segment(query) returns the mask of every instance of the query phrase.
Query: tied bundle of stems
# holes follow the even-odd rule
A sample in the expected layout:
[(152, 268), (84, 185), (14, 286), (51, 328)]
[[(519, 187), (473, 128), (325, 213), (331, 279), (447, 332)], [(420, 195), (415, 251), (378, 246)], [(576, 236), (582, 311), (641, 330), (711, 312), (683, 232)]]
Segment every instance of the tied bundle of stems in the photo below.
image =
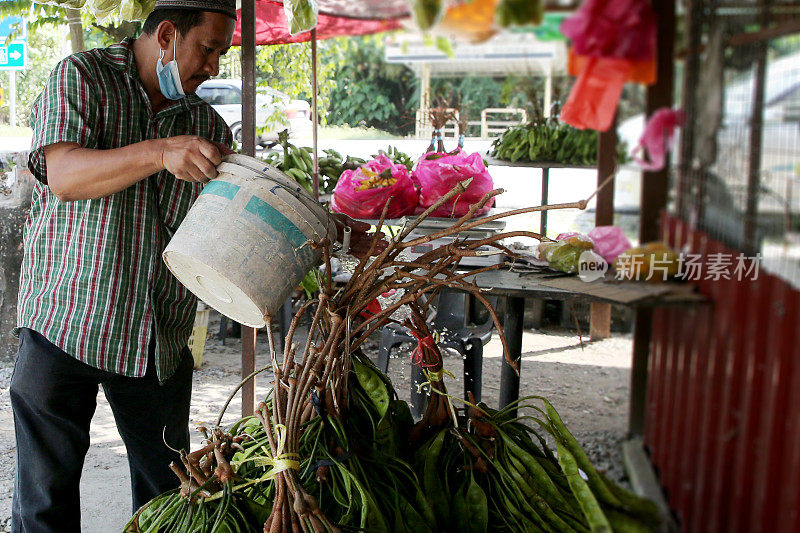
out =
[[(376, 253), (391, 200), (384, 207), (367, 257), (358, 263), (348, 284), (337, 288), (332, 283), (330, 241), (306, 243), (323, 251), (324, 265), (318, 297), (307, 301), (292, 319), (281, 353), (277, 353), (270, 323), (267, 328), (271, 364), (257, 372), (272, 370), (272, 389), (253, 417), (241, 419), (225, 431), (221, 426), (222, 416), (241, 383), (228, 399), (212, 430), (202, 429), (205, 439), (202, 449), (181, 456), (183, 465), (172, 465), (182, 488), (159, 496), (139, 510), (126, 527), (125, 532), (199, 531), (215, 532), (262, 529), (266, 532), (318, 533), (357, 529), (372, 531), (450, 531), (448, 502), (434, 504), (438, 459), (423, 460), (426, 454), (448, 449), (444, 468), (457, 470), (458, 497), (486, 501), (494, 487), (487, 479), (495, 466), (497, 437), (507, 421), (472, 402), (469, 409), (458, 409), (445, 389), (443, 360), (424, 318), (433, 296), (445, 287), (470, 293), (485, 306), (497, 327), (506, 361), (518, 372), (518, 362), (510, 358), (499, 318), (480, 288), (469, 280), (474, 275), (504, 267), (499, 263), (461, 274), (459, 262), (486, 245), (514, 257), (501, 241), (510, 237), (542, 237), (529, 231), (506, 232), (481, 239), (458, 239), (409, 261), (400, 254), (409, 248), (465, 231), (490, 221), (518, 214), (558, 209), (584, 209), (592, 196), (578, 202), (525, 208), (473, 220), (474, 214), (503, 190), (491, 190), (449, 227), (412, 240), (410, 233), (438, 207), (466, 190), (470, 180), (461, 183), (399, 232), (382, 251)], [(405, 324), (419, 340), (418, 362), (427, 372), (431, 397), (423, 419), (414, 426), (407, 403), (399, 400), (390, 382), (361, 351), (362, 344), (387, 323), (399, 323), (392, 314), (406, 304), (412, 312)], [(368, 305), (381, 294), (402, 289), (402, 297), (378, 311), (366, 312)], [(298, 326), (309, 314), (312, 319), (303, 343), (294, 342)], [(494, 516), (488, 506), (485, 515)]]
[(441, 154), (445, 154), (445, 149), (443, 137), (443, 129), (448, 122), (455, 119), (455, 111), (447, 108), (446, 104), (441, 100), (437, 106), (429, 110), (429, 116), (433, 130), (431, 142), (426, 152), (437, 152)]

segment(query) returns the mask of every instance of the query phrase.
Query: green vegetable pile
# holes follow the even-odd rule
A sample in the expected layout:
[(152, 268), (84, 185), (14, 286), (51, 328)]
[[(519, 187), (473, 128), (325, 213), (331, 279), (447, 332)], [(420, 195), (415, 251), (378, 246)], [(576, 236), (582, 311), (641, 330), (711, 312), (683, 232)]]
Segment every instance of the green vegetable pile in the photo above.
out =
[[(554, 163), (563, 165), (592, 166), (597, 164), (598, 133), (593, 130), (580, 130), (559, 121), (555, 117), (536, 121), (528, 125), (511, 127), (493, 142), (490, 155), (499, 159), (515, 162)], [(623, 163), (629, 160), (625, 143), (619, 143), (617, 147), (617, 161)]]
[[(142, 507), (125, 527), (125, 533), (226, 532), (253, 531), (307, 533), (362, 531), (373, 533), (503, 532), (542, 531), (553, 532), (654, 531), (660, 523), (655, 505), (620, 488), (598, 473), (547, 399), (530, 396), (498, 412), (479, 402), (458, 400), (448, 393), (441, 353), (424, 317), (433, 299), (421, 300), (422, 293), (435, 297), (442, 287), (459, 287), (485, 305), (496, 326), (509, 366), (519, 368), (509, 356), (499, 318), (479, 287), (465, 279), (458, 268), (460, 258), (510, 235), (503, 232), (489, 239), (460, 239), (445, 247), (435, 248), (409, 263), (399, 256), (414, 241), (406, 240), (426, 214), (403, 228), (375, 257), (362, 258), (346, 285), (337, 288), (331, 281), (331, 250), (323, 246), (326, 273), (318, 279), (319, 294), (300, 308), (291, 322), (281, 353), (277, 353), (271, 327), (266, 327), (270, 349), (271, 391), (252, 416), (241, 419), (225, 430), (220, 427), (225, 406), (211, 429), (200, 428), (204, 438), (201, 449), (181, 455), (180, 464), (172, 464), (181, 488), (161, 495)], [(419, 341), (411, 362), (422, 367), (429, 396), (423, 418), (414, 424), (407, 404), (399, 399), (391, 382), (363, 353), (361, 345), (391, 320), (396, 310), (406, 304), (411, 315), (402, 323)], [(378, 295), (403, 287), (402, 297), (384, 307), (372, 305)], [(462, 182), (429, 208), (431, 213), (467, 189)], [(432, 238), (470, 226), (470, 215), (425, 238)], [(307, 315), (313, 315), (303, 342), (294, 342), (295, 331)], [(375, 252), (389, 207), (385, 208), (370, 246)], [(471, 208), (482, 209), (492, 196), (488, 194)], [(531, 414), (516, 416), (519, 409)]]
[[(414, 427), (408, 405), (398, 397), (390, 381), (364, 356), (354, 358), (349, 381), (349, 403), (345, 418), (330, 411), (313, 395), (309, 407), (312, 415), (302, 428), (298, 457), (300, 482), (330, 523), (344, 531), (431, 533), (550, 531), (559, 532), (609, 531), (654, 532), (660, 525), (656, 505), (622, 489), (595, 469), (550, 402), (536, 396), (497, 412), (481, 402), (457, 410), (457, 424), (445, 423), (417, 446), (408, 439)], [(274, 474), (279, 462), (269, 453), (269, 441), (283, 438), (279, 430), (270, 435), (264, 427), (278, 427), (271, 398), (266, 399), (256, 416), (241, 419), (227, 430), (212, 436), (204, 429), (209, 444), (185, 458), (186, 472), (176, 468), (185, 483), (184, 489), (164, 493), (139, 510), (125, 528), (125, 532), (227, 532), (261, 530), (268, 519), (275, 496)], [(511, 410), (528, 406), (534, 415), (514, 418)], [(192, 468), (205, 476), (202, 484), (189, 478)], [(547, 439), (554, 441), (557, 454), (548, 446)], [(214, 451), (214, 442), (222, 443), (221, 452)], [(194, 466), (190, 459), (207, 458)]]

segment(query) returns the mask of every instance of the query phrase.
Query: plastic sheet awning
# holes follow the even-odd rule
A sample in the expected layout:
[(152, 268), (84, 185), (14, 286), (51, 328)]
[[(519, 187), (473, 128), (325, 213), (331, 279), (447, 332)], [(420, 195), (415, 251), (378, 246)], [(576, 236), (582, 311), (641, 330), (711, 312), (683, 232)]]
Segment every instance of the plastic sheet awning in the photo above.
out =
[[(379, 1), (372, 2), (375, 8), (370, 10), (367, 6), (370, 2), (358, 3), (336, 0), (320, 1), (320, 11), (316, 33), (318, 40), (341, 36), (352, 36), (373, 34), (398, 29), (400, 25), (396, 18), (365, 18), (372, 14), (387, 15), (398, 13), (402, 16), (408, 13), (397, 9), (400, 5), (407, 10), (405, 2)], [(305, 32), (294, 36), (289, 33), (282, 3), (269, 0), (256, 0), (256, 45), (272, 45), (310, 41), (311, 32)], [(232, 45), (241, 45), (241, 14), (239, 9)]]

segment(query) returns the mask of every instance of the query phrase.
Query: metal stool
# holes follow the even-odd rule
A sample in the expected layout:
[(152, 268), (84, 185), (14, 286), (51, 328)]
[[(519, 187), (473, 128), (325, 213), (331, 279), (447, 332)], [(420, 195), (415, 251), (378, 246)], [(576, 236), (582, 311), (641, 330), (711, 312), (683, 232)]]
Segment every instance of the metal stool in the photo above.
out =
[[(464, 292), (446, 289), (441, 289), (434, 312), (426, 318), (430, 330), (438, 333), (440, 337), (439, 346), (443, 348), (452, 348), (460, 354), (464, 361), (463, 373), (464, 381), (464, 399), (471, 390), (477, 402), (481, 400), (482, 378), (483, 346), (490, 340), (493, 322), (490, 316), (484, 321), (478, 324), (472, 323), (469, 318), (474, 307), (474, 298)], [(389, 324), (382, 329), (380, 344), (377, 357), (377, 365), (385, 374), (388, 370), (390, 353), (397, 346), (405, 342), (416, 342), (415, 338), (408, 333), (407, 329), (396, 324)], [(422, 415), (425, 405), (425, 394), (418, 391), (415, 384), (425, 381), (421, 368), (411, 364), (411, 412), (417, 418)], [(489, 298), (491, 305), (496, 306), (497, 297)]]

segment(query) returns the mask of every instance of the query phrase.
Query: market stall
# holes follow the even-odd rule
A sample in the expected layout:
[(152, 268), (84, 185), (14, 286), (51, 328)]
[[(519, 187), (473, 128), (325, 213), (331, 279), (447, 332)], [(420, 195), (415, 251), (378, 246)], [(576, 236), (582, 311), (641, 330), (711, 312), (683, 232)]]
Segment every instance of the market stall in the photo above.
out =
[[(526, 166), (543, 169), (542, 205), (498, 213), (489, 210), (502, 190), (494, 188), (480, 154), (446, 150), (438, 133), (418, 161), (396, 151), (377, 154), (371, 162), (328, 155), (323, 165), (315, 142), (309, 151), (287, 143), (270, 165), (255, 157), (255, 114), (244, 113), (243, 154), (228, 155), (164, 253), (166, 263), (191, 292), (243, 325), (242, 383), (232, 392), (213, 427), (201, 428), (204, 444), (172, 466), (181, 488), (160, 495), (135, 513), (125, 531), (465, 531), (658, 531), (676, 524), (690, 531), (745, 530), (794, 531), (798, 526), (797, 474), (800, 470), (800, 416), (792, 407), (798, 398), (798, 279), (792, 276), (799, 205), (791, 188), (795, 145), (786, 142), (778, 165), (763, 157), (765, 108), (779, 104), (781, 122), (796, 126), (797, 69), (780, 72), (793, 81), (769, 98), (770, 42), (797, 33), (797, 7), (787, 2), (754, 6), (689, 4), (684, 99), (688, 125), (683, 135), (675, 205), (668, 213), (669, 145), (682, 114), (672, 110), (675, 0), (632, 1), (612, 15), (590, 0), (561, 26), (574, 42), (569, 61), (578, 78), (559, 118), (577, 128), (601, 132), (580, 150), (596, 154), (597, 188), (589, 197), (547, 206), (547, 171), (557, 166), (586, 164), (538, 158), (537, 123), (525, 131), (527, 144), (512, 143), (496, 151), (503, 164), (519, 164), (514, 153), (528, 151)], [(624, 446), (634, 488), (648, 498), (623, 489), (596, 469), (546, 397), (518, 396), (524, 298), (532, 297), (621, 304), (636, 307), (630, 414), (631, 440)], [(469, 393), (462, 399), (448, 387), (448, 370), (427, 319), (432, 296), (446, 290), (465, 292), (485, 307), (503, 345), (502, 382), (497, 410)], [(597, 226), (611, 225), (613, 181), (617, 166), (616, 105), (624, 83), (646, 82), (648, 126), (641, 140), (643, 175), (639, 248), (612, 232), (545, 238), (548, 210), (584, 210), (597, 199)], [(733, 135), (749, 147), (742, 198), (728, 206), (743, 224), (719, 223), (711, 211), (739, 181), (732, 152), (717, 152), (725, 110), (704, 103), (710, 92), (723, 89), (724, 69), (746, 69), (750, 61), (755, 72), (742, 91), (749, 105)], [(371, 335), (390, 323), (403, 326), (417, 343), (411, 361), (427, 398), (422, 418), (416, 421), (388, 378), (360, 349)], [(327, 19), (328, 29), (304, 27), (297, 32), (312, 41), (335, 33), (381, 31), (410, 13), (406, 0), (319, 1), (320, 24)], [(366, 242), (372, 259), (347, 257), (348, 235), (358, 228), (341, 228), (344, 251), (333, 247), (338, 228), (318, 200), (320, 171), (329, 164), (342, 173), (331, 203), (333, 210), (369, 219), (376, 229)], [(240, 17), (245, 109), (254, 109), (258, 4), (274, 17), (280, 3), (243, 0)], [(317, 294), (300, 306), (278, 350), (271, 319), (312, 268)], [(766, 197), (762, 173), (786, 181), (780, 247), (769, 241), (763, 222), (775, 220), (774, 200)], [(769, 254), (771, 272), (758, 279), (735, 279), (720, 272), (719, 255), (736, 255), (749, 274), (761, 263), (743, 254)], [(716, 275), (693, 284), (673, 280), (685, 264), (677, 249), (716, 264)], [(477, 238), (473, 232), (515, 214), (542, 213), (542, 231), (505, 231), (501, 225)], [(442, 2), (413, 2), (416, 24), (429, 31), (441, 15)], [(270, 361), (264, 369), (255, 369), (256, 328), (266, 327)], [(497, 6), (520, 8), (526, 24), (542, 18), (539, 3), (505, 1)], [(220, 425), (230, 401), (241, 390), (243, 416), (231, 426)], [(256, 404), (255, 379), (262, 372), (273, 374), (271, 391)], [(430, 110), (434, 133), (447, 122), (448, 108)], [(346, 279), (334, 280), (334, 259), (353, 263)], [(264, 42), (300, 38), (263, 26)], [(541, 241), (535, 252), (508, 244), (520, 236)], [(489, 297), (506, 298), (505, 316), (498, 316)], [(305, 174), (292, 174), (292, 161), (312, 172), (308, 191)], [(754, 30), (741, 15), (759, 15), (760, 27)], [(646, 283), (655, 271), (663, 274), (663, 283)], [(504, 259), (469, 265), (464, 263), (491, 256)], [(749, 54), (726, 53), (741, 46), (752, 46)], [(206, 231), (207, 220), (221, 220), (218, 228)], [(700, 67), (701, 50), (709, 67), (707, 75)], [(608, 16), (620, 35), (607, 32)], [(299, 332), (302, 319), (310, 319), (303, 337)], [(732, 38), (726, 30), (745, 22)], [(774, 49), (797, 46), (790, 39)]]

